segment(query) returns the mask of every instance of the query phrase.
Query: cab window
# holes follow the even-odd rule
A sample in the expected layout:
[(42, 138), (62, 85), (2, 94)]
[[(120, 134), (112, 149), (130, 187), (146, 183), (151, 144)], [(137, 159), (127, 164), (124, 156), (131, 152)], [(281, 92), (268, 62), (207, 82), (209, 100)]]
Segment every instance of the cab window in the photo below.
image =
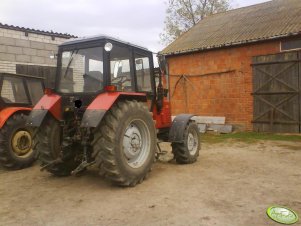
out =
[(116, 86), (118, 91), (133, 91), (132, 84), (131, 74), (130, 59), (131, 53), (129, 49), (125, 47), (120, 47), (115, 45), (110, 53), (110, 71), (111, 85), (115, 85)]
[(2, 100), (6, 103), (16, 103), (29, 104), (29, 101), (25, 91), (25, 89), (23, 81), (21, 78), (7, 77), (6, 76), (3, 80), (2, 88), (1, 90), (1, 94)]
[(137, 81), (138, 91), (151, 92), (152, 90), (151, 82), (150, 63), (149, 57), (143, 56), (144, 55), (135, 54), (135, 66)]

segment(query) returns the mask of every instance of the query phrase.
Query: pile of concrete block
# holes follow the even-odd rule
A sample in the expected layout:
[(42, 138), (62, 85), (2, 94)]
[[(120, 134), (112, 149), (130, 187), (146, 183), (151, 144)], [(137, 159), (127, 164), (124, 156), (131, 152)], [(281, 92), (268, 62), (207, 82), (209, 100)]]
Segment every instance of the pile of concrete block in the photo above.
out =
[[(224, 117), (203, 116), (202, 116), (195, 116), (191, 118), (198, 124), (199, 131), (202, 133), (210, 132), (210, 131), (218, 133), (225, 134), (232, 133), (233, 131), (233, 126), (225, 123), (226, 118)], [(172, 116), (172, 120), (174, 120), (175, 116)]]
[(228, 124), (225, 124), (225, 117), (198, 116), (194, 116), (192, 119), (198, 124), (199, 129), (201, 133), (204, 133), (208, 131), (211, 131), (224, 134), (231, 133), (233, 129), (233, 126)]

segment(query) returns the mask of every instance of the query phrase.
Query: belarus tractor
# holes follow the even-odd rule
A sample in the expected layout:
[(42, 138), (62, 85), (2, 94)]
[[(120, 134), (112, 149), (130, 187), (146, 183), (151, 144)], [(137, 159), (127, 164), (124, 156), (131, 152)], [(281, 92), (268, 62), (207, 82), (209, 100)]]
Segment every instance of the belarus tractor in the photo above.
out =
[(36, 128), (34, 139), (35, 145), (34, 150), (39, 152), (39, 158), (44, 169), (57, 176), (77, 175), (93, 164), (97, 164), (101, 173), (114, 184), (121, 186), (133, 186), (143, 181), (150, 171), (160, 149), (157, 140), (171, 142), (173, 155), (177, 163), (186, 164), (195, 162), (199, 154), (200, 140), (198, 128), (195, 122), (191, 119), (193, 115), (184, 114), (177, 116), (172, 123), (168, 89), (168, 78), (165, 73), (163, 58), (161, 58), (161, 73), (156, 77), (154, 73), (153, 58), (153, 53), (145, 48), (105, 36), (79, 39), (66, 42), (59, 46), (57, 57), (57, 66), (56, 87), (51, 90), (47, 89), (45, 94), (31, 112), (28, 122), (31, 127)]
[(32, 108), (39, 100), (43, 96), (44, 82), (42, 78), (18, 74), (0, 73), (0, 90), (1, 94), (0, 101), (0, 165), (9, 169), (21, 169), (30, 166), (35, 160), (37, 156), (37, 150), (33, 149), (32, 130), (26, 126), (26, 120)]

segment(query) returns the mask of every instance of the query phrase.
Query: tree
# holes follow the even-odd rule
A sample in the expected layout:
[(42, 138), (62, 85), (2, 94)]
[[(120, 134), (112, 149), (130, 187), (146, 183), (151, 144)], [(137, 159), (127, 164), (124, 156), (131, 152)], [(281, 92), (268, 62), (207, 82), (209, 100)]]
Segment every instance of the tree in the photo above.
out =
[(215, 13), (222, 12), (226, 11), (230, 9), (230, 0), (167, 0), (168, 7), (166, 11), (165, 26), (163, 33), (160, 34), (160, 38), (163, 44), (168, 44), (177, 38), (183, 33), (198, 23), (198, 22), (206, 17)]

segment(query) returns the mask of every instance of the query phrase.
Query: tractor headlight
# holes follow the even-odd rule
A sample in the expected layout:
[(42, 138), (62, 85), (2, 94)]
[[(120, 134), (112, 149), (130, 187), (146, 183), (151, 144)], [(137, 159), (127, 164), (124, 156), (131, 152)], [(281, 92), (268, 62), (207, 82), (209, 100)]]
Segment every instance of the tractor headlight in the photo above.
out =
[(104, 47), (105, 51), (110, 52), (112, 50), (113, 46), (113, 44), (109, 42), (107, 43), (106, 43)]

